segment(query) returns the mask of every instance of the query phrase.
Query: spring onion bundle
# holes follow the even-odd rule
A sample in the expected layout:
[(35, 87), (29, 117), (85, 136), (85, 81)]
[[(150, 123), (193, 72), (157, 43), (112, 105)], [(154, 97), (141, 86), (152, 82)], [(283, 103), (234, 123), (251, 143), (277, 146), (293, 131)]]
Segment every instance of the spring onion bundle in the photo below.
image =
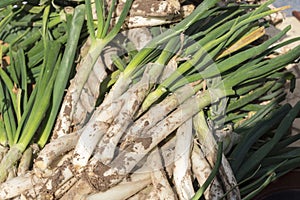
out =
[[(1, 122), (3, 129), (2, 136), (8, 140), (1, 141), (4, 145), (8, 144), (10, 148), (6, 155), (1, 162), (1, 170), (0, 181), (5, 180), (9, 169), (21, 158), (22, 154), (33, 140), (43, 148), (48, 139), (64, 92), (64, 88), (67, 84), (65, 77), (68, 77), (72, 68), (81, 31), (84, 19), (84, 6), (77, 7), (74, 12), (73, 20), (60, 21), (61, 15), (50, 13), (50, 6), (48, 5), (40, 9), (33, 7), (26, 7), (26, 5), (18, 5), (15, 7), (11, 6), (6, 10), (2, 10), (2, 14), (8, 12), (12, 15), (20, 14), (23, 18), (19, 21), (12, 18), (8, 25), (2, 27), (2, 35), (9, 44), (2, 47), (2, 53), (8, 53), (10, 60), (6, 65), (1, 65), (1, 114), (2, 118)], [(42, 18), (35, 21), (34, 16), (42, 14)], [(73, 33), (74, 39), (67, 39), (67, 35)], [(26, 28), (26, 25), (33, 23), (31, 27)], [(5, 36), (15, 30), (13, 35)], [(54, 84), (60, 81), (60, 87)], [(66, 30), (67, 26), (71, 26), (69, 30)], [(15, 23), (17, 27), (12, 27)], [(8, 14), (4, 20), (10, 15)]]
[[(6, 199), (23, 197), (39, 199), (178, 199), (242, 199), (250, 199), (271, 181), (299, 165), (298, 149), (287, 147), (300, 136), (291, 136), (286, 133), (299, 112), (299, 103), (293, 108), (289, 105), (279, 106), (285, 95), (283, 88), (287, 81), (293, 79), (293, 75), (285, 70), (285, 66), (295, 61), (300, 55), (300, 46), (282, 55), (273, 56), (279, 48), (300, 39), (296, 38), (283, 43), (275, 43), (288, 32), (290, 26), (268, 40), (257, 43), (257, 39), (263, 37), (267, 22), (261, 19), (284, 8), (271, 10), (267, 7), (272, 1), (259, 5), (229, 4), (225, 6), (217, 5), (218, 1), (203, 0), (187, 18), (165, 29), (150, 28), (154, 37), (140, 50), (132, 49), (133, 42), (121, 43), (118, 36), (133, 1), (126, 1), (123, 12), (117, 18), (113, 15), (115, 0), (106, 14), (104, 1), (86, 2), (77, 2), (74, 12), (66, 16), (66, 22), (59, 21), (52, 28), (51, 6), (46, 4), (41, 9), (43, 13), (41, 33), (33, 43), (25, 46), (26, 40), (11, 42), (10, 48), (1, 47), (3, 53), (9, 52), (10, 57), (16, 59), (15, 63), (1, 69), (1, 99), (10, 99), (12, 107), (3, 112), (6, 105), (1, 102), (1, 145), (10, 145), (0, 164), (0, 198)], [(33, 155), (29, 147), (31, 143), (36, 143), (42, 148), (30, 169), (23, 167), (22, 155)], [(29, 77), (30, 63), (42, 64), (31, 93), (25, 91), (28, 82), (22, 82)], [(64, 96), (64, 90), (75, 62), (76, 50), (81, 47), (80, 62)], [(64, 24), (68, 37), (53, 35), (60, 23)], [(15, 85), (27, 94), (18, 101), (17, 95), (9, 90)], [(13, 178), (7, 176), (16, 164), (22, 173)], [(109, 62), (100, 59), (112, 45), (119, 47), (108, 53)], [(22, 57), (14, 57), (14, 46), (18, 45), (24, 49), (16, 53)], [(23, 71), (16, 72), (16, 63), (21, 64)], [(93, 20), (93, 9), (96, 9), (97, 21)], [(31, 29), (18, 34), (34, 34)], [(39, 57), (37, 48), (42, 48), (43, 54)], [(36, 55), (40, 61), (34, 61), (30, 55)], [(13, 15), (20, 11), (11, 7)], [(45, 145), (52, 130), (51, 140)], [(279, 145), (283, 151), (275, 151)], [(79, 42), (86, 40), (82, 47)]]

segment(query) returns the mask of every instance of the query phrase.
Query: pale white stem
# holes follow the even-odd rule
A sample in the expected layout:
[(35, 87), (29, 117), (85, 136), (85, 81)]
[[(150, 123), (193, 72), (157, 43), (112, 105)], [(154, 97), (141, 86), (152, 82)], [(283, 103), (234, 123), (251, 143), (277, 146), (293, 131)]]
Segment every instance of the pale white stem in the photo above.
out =
[[(198, 146), (197, 142), (194, 142), (191, 158), (192, 162), (192, 167), (193, 173), (196, 177), (200, 187), (201, 186), (205, 183), (205, 182), (209, 176), (212, 170), (210, 165), (206, 159), (204, 154)], [(216, 178), (215, 178), (213, 182), (211, 183), (209, 187), (204, 193), (204, 195), (205, 199), (210, 200), (218, 200), (222, 198), (224, 194), (223, 190), (221, 185)]]
[(80, 95), (79, 101), (77, 103), (74, 108), (74, 112), (72, 117), (72, 126), (73, 124), (75, 129), (79, 129), (86, 124), (91, 115), (95, 109), (96, 103), (99, 96), (100, 86), (104, 79), (106, 78), (107, 74), (104, 68), (100, 65), (94, 67), (92, 72), (89, 76), (87, 81)]
[(6, 181), (4, 183), (0, 184), (0, 199), (9, 199), (20, 196), (22, 194), (26, 195), (27, 194), (33, 194), (41, 188), (42, 180), (40, 179), (35, 178), (32, 173), (27, 173), (29, 174), (18, 176), (16, 177)]
[(96, 102), (99, 96), (100, 86), (103, 81), (107, 76), (107, 68), (112, 71), (116, 70), (111, 68), (113, 63), (112, 56), (119, 54), (120, 48), (118, 47), (107, 45), (103, 50), (101, 54), (98, 58), (85, 84), (80, 96), (78, 103), (75, 107), (73, 118), (73, 123), (75, 126), (75, 128), (81, 128), (87, 121), (95, 109)]
[[(200, 111), (194, 118), (194, 125), (197, 132), (200, 147), (206, 157), (209, 164), (213, 167), (215, 163), (217, 151), (217, 147), (215, 139), (212, 130), (208, 127), (203, 111)], [(240, 196), (238, 188), (236, 187), (237, 183), (230, 166), (224, 155), (223, 155), (222, 159), (223, 161), (222, 162), (219, 170), (220, 176), (219, 176), (223, 185), (225, 190), (228, 191), (232, 191), (228, 193), (228, 197), (231, 198), (236, 199), (240, 199)]]
[(65, 135), (54, 140), (53, 140), (45, 146), (39, 154), (37, 158), (34, 163), (35, 167), (43, 171), (46, 170), (53, 161), (56, 160), (66, 153), (74, 148), (78, 140), (80, 131)]
[(77, 144), (75, 148), (74, 153), (73, 163), (76, 169), (80, 169), (81, 167), (86, 165), (100, 139), (101, 139), (108, 129), (113, 120), (121, 109), (124, 103), (123, 99), (122, 101), (116, 101), (105, 107), (103, 103), (99, 106), (99, 110), (95, 111), (92, 117), (87, 125), (83, 129)]
[[(47, 180), (52, 178), (53, 176), (57, 176), (60, 172), (61, 169), (68, 168), (68, 164), (69, 165), (73, 155), (73, 151), (70, 151), (63, 155), (53, 162), (52, 162), (50, 166), (44, 170), (40, 170), (40, 169), (34, 166), (33, 169), (34, 172), (36, 177)], [(63, 181), (64, 179), (68, 179), (68, 177), (67, 177), (60, 179)], [(57, 170), (58, 169), (60, 170)]]
[[(73, 121), (74, 115), (83, 89), (86, 85), (90, 75), (94, 73), (97, 76), (97, 82), (93, 84), (94, 89), (91, 89), (96, 93), (93, 95), (98, 96), (100, 84), (104, 79), (107, 75), (104, 64), (99, 56), (103, 49), (106, 44), (102, 41), (99, 40), (94, 44), (90, 48), (89, 44), (84, 46), (88, 52), (84, 56), (84, 57), (78, 65), (76, 70), (77, 70), (75, 77), (71, 80), (70, 85), (63, 101), (59, 115), (54, 129), (52, 138), (56, 138), (69, 133), (71, 125), (79, 123)], [(90, 106), (92, 108), (95, 104), (97, 98), (96, 96)], [(93, 69), (97, 70), (94, 72)]]
[(83, 128), (84, 130), (78, 142), (76, 147), (74, 156), (73, 163), (75, 167), (79, 168), (86, 165), (90, 157), (94, 151), (101, 138), (106, 134), (111, 124), (122, 108), (126, 102), (127, 99), (121, 98), (120, 97), (127, 88), (131, 81), (130, 79), (124, 78), (124, 74), (122, 72), (117, 81), (104, 100), (94, 113), (87, 125)]
[[(120, 111), (124, 103), (125, 103), (123, 98), (117, 98), (120, 100), (113, 101), (114, 97), (119, 97), (125, 90), (126, 84), (130, 85), (129, 84), (129, 78), (124, 77), (124, 74), (121, 74), (118, 80), (112, 89), (106, 97), (103, 102), (94, 113), (91, 119), (84, 129), (83, 132), (75, 149), (73, 163), (76, 168), (78, 168), (86, 165), (88, 160), (93, 152), (97, 143), (102, 137), (106, 133), (109, 126)], [(162, 69), (161, 65), (154, 63), (155, 64), (150, 63), (148, 68), (146, 66), (145, 76), (149, 83), (145, 84), (149, 87), (148, 84), (155, 83), (156, 80)], [(118, 141), (122, 135), (122, 133), (116, 135), (118, 136), (112, 139)], [(187, 90), (188, 94), (195, 92), (192, 90)], [(119, 82), (124, 79), (125, 83), (123, 85)], [(178, 98), (184, 100), (189, 97), (185, 96), (184, 98)], [(150, 76), (146, 76), (148, 74), (153, 74)], [(147, 71), (151, 69), (151, 73)], [(115, 141), (114, 146), (117, 145)], [(115, 149), (112, 147), (110, 149)], [(105, 155), (104, 153), (100, 155)], [(113, 152), (112, 150), (109, 152)], [(110, 156), (113, 154), (111, 153)], [(106, 118), (103, 117), (106, 116)]]
[[(102, 173), (103, 171), (104, 170), (109, 169), (109, 164), (108, 166), (103, 164), (93, 157), (92, 157), (88, 165), (87, 164), (88, 167), (85, 173), (87, 173), (85, 175), (89, 180), (88, 182), (94, 187), (101, 191), (103, 191), (106, 189), (102, 188), (103, 182), (99, 179), (98, 175)], [(172, 173), (172, 168), (174, 160), (175, 139), (175, 137), (171, 137), (166, 143), (161, 146), (161, 151), (164, 164), (164, 167), (165, 165), (167, 169), (169, 169), (171, 175)], [(141, 168), (138, 169), (135, 173), (135, 174), (148, 173), (152, 171), (153, 169), (151, 162), (150, 163), (149, 158), (146, 163), (144, 161), (140, 163)], [(113, 185), (119, 183), (118, 179)], [(123, 174), (120, 174), (120, 180), (123, 175)]]
[(178, 129), (176, 133), (176, 137), (175, 158), (174, 169), (173, 174), (174, 178), (174, 182), (178, 197), (182, 200), (189, 199), (190, 199), (194, 196), (195, 192), (193, 188), (193, 186), (191, 176), (191, 169), (190, 156), (192, 145), (193, 138), (192, 127), (192, 119), (188, 119), (190, 120), (185, 121)]
[(27, 176), (19, 176), (17, 177), (16, 177), (7, 181), (6, 181), (0, 185), (0, 199), (9, 199), (18, 196), (23, 192), (33, 187), (31, 180), (31, 178)]
[(162, 162), (160, 153), (159, 152), (158, 148), (156, 148), (151, 154), (148, 158), (148, 164), (150, 164), (152, 169), (151, 174), (152, 186), (153, 184), (154, 191), (159, 199), (171, 200), (175, 200), (177, 198), (176, 197), (167, 179)]
[(125, 180), (117, 185), (104, 192), (100, 192), (98, 193), (92, 194), (86, 197), (87, 200), (111, 199), (118, 200), (122, 200), (128, 198), (141, 190), (151, 183), (151, 180), (150, 173), (137, 173), (139, 174), (134, 174), (128, 179), (132, 179), (129, 181)]
[(237, 199), (237, 200), (241, 199), (240, 192), (237, 186), (237, 182), (231, 167), (227, 159), (223, 154), (222, 156), (222, 161), (220, 169), (220, 176), (223, 183), (225, 185), (226, 191), (232, 191), (228, 193), (229, 200), (230, 199)]

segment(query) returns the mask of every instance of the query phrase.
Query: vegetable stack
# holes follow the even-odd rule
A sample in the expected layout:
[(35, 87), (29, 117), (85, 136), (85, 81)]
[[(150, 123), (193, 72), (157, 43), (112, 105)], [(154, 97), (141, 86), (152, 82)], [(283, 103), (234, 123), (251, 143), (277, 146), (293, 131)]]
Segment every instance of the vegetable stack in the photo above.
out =
[[(37, 5), (30, 1), (25, 5), (12, 6), (16, 1), (2, 4), (1, 16), (3, 22), (0, 26), (1, 36), (8, 47), (2, 44), (2, 57), (8, 56), (11, 61), (1, 65), (1, 141), (2, 149), (9, 149), (3, 155), (0, 165), (0, 198), (73, 199), (250, 199), (271, 181), (299, 165), (298, 148), (291, 148), (287, 146), (300, 137), (289, 135), (289, 129), (294, 119), (298, 117), (300, 106), (280, 105), (285, 96), (284, 86), (289, 81), (293, 81), (294, 75), (284, 69), (286, 65), (294, 62), (300, 55), (300, 45), (285, 54), (274, 56), (279, 48), (300, 39), (296, 38), (283, 43), (275, 43), (286, 34), (290, 27), (264, 41), (256, 41), (265, 34), (265, 27), (269, 24), (262, 18), (286, 8), (271, 10), (267, 7), (272, 1), (259, 5), (236, 4), (218, 5), (218, 0), (203, 0), (187, 18), (173, 25), (149, 28), (153, 38), (141, 49), (134, 48), (136, 44), (120, 31), (125, 29), (126, 18), (133, 0), (127, 0), (119, 17), (114, 12), (117, 1), (112, 0), (107, 11), (107, 2), (86, 0), (67, 2), (75, 8), (69, 12), (54, 3), (44, 2)], [(30, 154), (35, 143), (42, 149), (36, 153), (32, 165), (27, 161), (24, 169), (23, 159)], [(15, 17), (21, 14), (29, 27), (25, 31)], [(14, 167), (21, 172), (12, 179)], [(30, 36), (35, 34), (36, 40), (29, 41)], [(17, 39), (10, 39), (11, 34), (18, 35)], [(80, 52), (79, 59), (74, 57)], [(276, 151), (279, 146), (282, 151)]]

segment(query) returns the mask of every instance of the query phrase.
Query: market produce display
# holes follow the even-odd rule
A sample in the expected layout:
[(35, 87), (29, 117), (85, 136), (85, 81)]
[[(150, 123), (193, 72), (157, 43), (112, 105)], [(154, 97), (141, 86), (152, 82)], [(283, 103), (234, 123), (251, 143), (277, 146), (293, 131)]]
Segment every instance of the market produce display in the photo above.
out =
[[(299, 41), (300, 37), (283, 42), (278, 42), (289, 31), (288, 27), (273, 37), (267, 38), (265, 31), (269, 22), (264, 18), (285, 8), (269, 9), (272, 0), (262, 4), (230, 3), (217, 0), (191, 1), (180, 2), (175, 0), (142, 2), (138, 0), (134, 1), (49, 0), (6, 0), (0, 2), (0, 177), (0, 199), (245, 199), (252, 199), (270, 183), (279, 177), (300, 166), (300, 148), (289, 145), (300, 139), (300, 134), (291, 135), (291, 125), (300, 114), (300, 102), (293, 107), (288, 104), (282, 104), (287, 92), (292, 92), (296, 88), (294, 75), (285, 68), (288, 64), (298, 62), (300, 55), (300, 45), (282, 55), (278, 50), (291, 43)], [(288, 84), (290, 91), (285, 90)]]

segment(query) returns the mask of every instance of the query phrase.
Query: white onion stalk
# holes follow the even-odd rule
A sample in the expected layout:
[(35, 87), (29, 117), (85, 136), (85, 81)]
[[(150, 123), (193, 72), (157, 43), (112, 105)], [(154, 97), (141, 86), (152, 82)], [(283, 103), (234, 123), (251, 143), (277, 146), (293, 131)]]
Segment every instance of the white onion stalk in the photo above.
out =
[[(126, 91), (129, 86), (131, 82), (131, 78), (132, 72), (130, 69), (127, 73), (126, 69), (120, 76), (102, 103), (94, 113), (91, 119), (84, 129), (75, 149), (73, 163), (75, 168), (78, 169), (86, 165), (91, 155), (94, 151), (95, 147), (102, 137), (103, 135), (112, 133), (107, 133), (107, 130), (114, 119), (118, 114), (123, 106), (124, 102), (119, 102), (118, 98), (122, 100), (119, 101), (128, 101), (128, 98), (124, 99), (120, 96)], [(162, 72), (165, 60), (163, 59), (158, 59), (156, 63), (149, 63), (151, 67), (145, 67), (146, 82), (141, 84), (146, 84), (148, 92), (154, 83), (156, 83), (158, 78)], [(99, 155), (108, 155), (108, 158), (104, 158), (106, 164), (110, 160), (113, 155), (114, 150), (117, 142), (112, 143), (104, 138), (102, 141), (106, 142), (106, 145), (103, 147), (100, 143), (100, 150), (104, 149), (108, 149), (108, 153), (102, 153)], [(114, 125), (111, 129), (115, 129), (116, 136), (109, 139), (110, 140), (118, 141), (122, 135), (119, 130), (121, 126), (117, 127), (117, 129)], [(110, 114), (108, 120), (103, 120), (104, 115), (103, 112), (107, 112), (106, 107), (111, 107), (112, 114)], [(169, 48), (175, 45), (176, 38), (172, 38), (165, 48)], [(131, 121), (130, 120), (130, 114), (128, 117), (126, 110), (124, 113), (127, 119), (123, 120), (124, 122), (128, 123), (127, 120)], [(121, 103), (123, 105), (118, 105), (116, 109), (113, 105), (115, 98), (117, 103)], [(148, 94), (145, 92), (141, 97), (144, 97)], [(120, 116), (121, 120), (124, 118)], [(107, 144), (114, 144), (112, 145), (107, 145)]]
[(177, 198), (176, 197), (167, 179), (162, 163), (162, 159), (159, 151), (158, 148), (155, 148), (154, 150), (148, 158), (148, 163), (151, 163), (151, 167), (152, 169), (151, 174), (151, 178), (153, 187), (153, 191), (159, 199), (171, 200), (175, 200)]
[(232, 170), (232, 169), (227, 159), (223, 153), (222, 158), (220, 169), (219, 171), (221, 179), (226, 189), (226, 191), (232, 191), (228, 193), (228, 197), (230, 198), (234, 198), (238, 200), (241, 199), (240, 192), (237, 186), (237, 182)]
[(35, 167), (43, 171), (47, 169), (52, 162), (62, 155), (74, 148), (78, 140), (79, 136), (79, 132), (73, 132), (75, 133), (68, 134), (51, 141), (51, 143), (47, 144), (42, 150), (35, 161)]
[(35, 177), (32, 173), (28, 173), (28, 174), (16, 177), (6, 181), (0, 185), (0, 199), (9, 199), (17, 197), (21, 195), (22, 194), (29, 197), (35, 198), (38, 190), (40, 190), (42, 186), (42, 180)]
[(0, 199), (9, 199), (15, 197), (19, 197), (21, 194), (24, 198), (45, 199), (49, 199), (50, 196), (60, 196), (71, 187), (77, 180), (73, 175), (68, 165), (66, 165), (56, 168), (55, 172), (50, 174), (49, 172), (43, 171), (46, 173), (42, 174), (36, 173), (32, 171), (29, 173), (15, 177), (5, 182), (0, 185)]
[[(212, 132), (208, 126), (203, 111), (201, 111), (196, 115), (194, 117), (194, 126), (197, 133), (198, 138), (200, 147), (204, 154), (211, 167), (213, 167), (215, 163), (217, 151), (217, 145), (214, 137)], [(230, 191), (227, 196), (231, 199), (240, 199), (240, 196), (239, 191), (236, 187), (237, 183), (230, 166), (224, 155), (223, 154), (222, 160), (223, 160), (219, 170), (220, 176), (219, 176), (225, 190)]]
[(101, 139), (108, 129), (113, 120), (121, 109), (124, 103), (124, 100), (120, 101), (117, 100), (106, 106), (103, 103), (99, 106), (97, 111), (95, 111), (89, 122), (83, 129), (77, 144), (74, 151), (74, 157), (72, 162), (76, 169), (78, 169), (86, 165), (88, 161), (100, 139)]
[[(205, 183), (205, 182), (209, 176), (212, 170), (211, 166), (210, 165), (206, 159), (205, 156), (201, 150), (198, 146), (197, 142), (195, 141), (194, 143), (191, 157), (192, 161), (192, 167), (193, 173), (196, 177), (200, 187), (201, 186)], [(221, 185), (217, 179), (215, 178), (213, 182), (211, 183), (209, 187), (204, 193), (204, 195), (205, 199), (210, 200), (217, 200), (221, 199), (224, 195), (224, 192)]]
[(190, 199), (194, 196), (195, 192), (193, 188), (193, 186), (191, 176), (191, 171), (190, 156), (192, 145), (193, 138), (192, 129), (192, 119), (189, 119), (181, 125), (178, 129), (176, 133), (176, 141), (175, 154), (174, 171), (173, 169), (174, 183), (176, 188), (177, 194), (180, 200)]
[[(76, 129), (77, 130), (81, 128), (85, 125), (88, 120), (93, 112), (94, 112), (97, 100), (99, 96), (100, 90), (100, 86), (103, 81), (107, 76), (106, 68), (102, 66), (107, 64), (102, 64), (102, 56), (99, 56), (83, 88), (78, 102), (76, 105), (73, 105), (73, 110), (74, 110), (71, 117), (72, 117), (71, 125), (73, 125), (72, 129)], [(104, 50), (104, 55), (103, 56), (105, 60), (109, 60), (110, 59), (105, 59), (106, 56), (111, 56), (106, 54), (107, 50)], [(111, 47), (112, 51), (115, 49)]]
[(54, 134), (52, 138), (56, 138), (69, 133), (71, 125), (73, 121), (73, 116), (83, 88), (87, 81), (91, 72), (92, 72), (94, 67), (101, 69), (101, 73), (97, 74), (101, 83), (106, 76), (107, 76), (104, 65), (98, 55), (100, 54), (106, 45), (106, 42), (99, 40), (97, 44), (92, 44), (92, 47), (90, 47), (90, 40), (87, 40), (88, 44), (86, 44), (83, 48), (89, 49), (87, 53), (78, 65), (77, 70), (76, 76), (72, 80), (65, 97), (59, 114), (57, 122), (54, 129)]

